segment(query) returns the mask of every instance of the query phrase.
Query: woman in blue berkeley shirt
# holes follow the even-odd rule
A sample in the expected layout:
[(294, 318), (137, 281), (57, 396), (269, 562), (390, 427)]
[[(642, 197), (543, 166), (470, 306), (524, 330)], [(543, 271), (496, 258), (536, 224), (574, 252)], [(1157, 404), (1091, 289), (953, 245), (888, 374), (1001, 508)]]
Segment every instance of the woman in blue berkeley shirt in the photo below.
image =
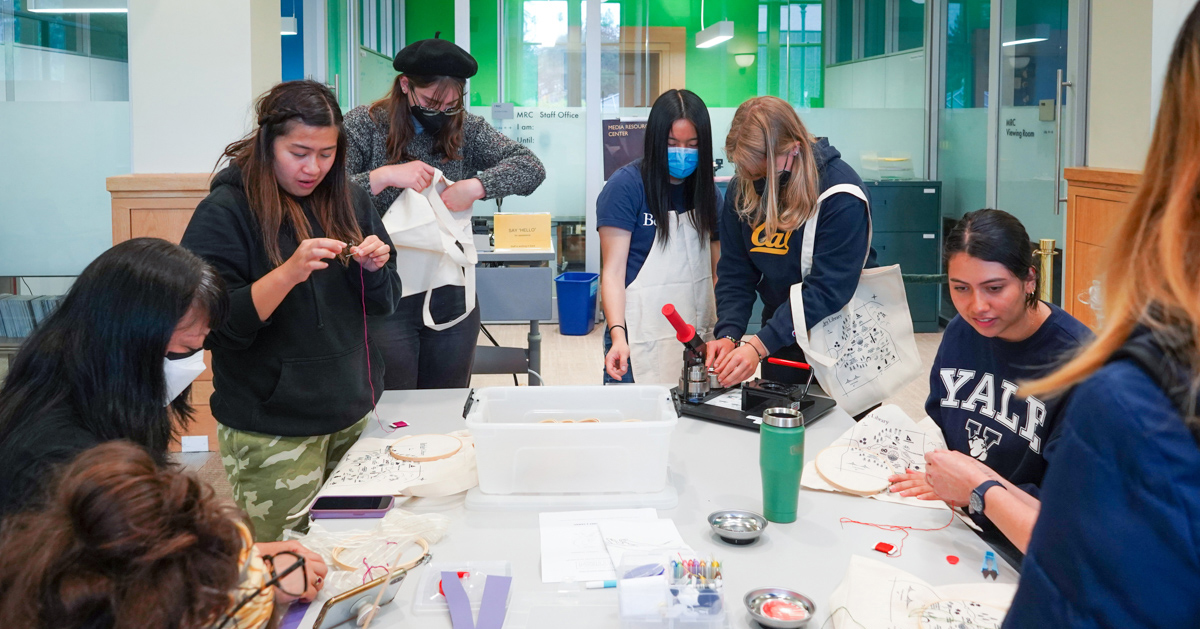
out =
[[(870, 222), (861, 179), (826, 139), (811, 136), (790, 104), (776, 97), (764, 96), (747, 100), (736, 111), (726, 143), (726, 155), (736, 167), (736, 175), (730, 183), (719, 219), (722, 254), (718, 267), (716, 340), (708, 345), (708, 364), (716, 368), (722, 384), (728, 387), (748, 379), (767, 355), (794, 360), (805, 360), (794, 335), (808, 332), (795, 329), (792, 308), (802, 308), (808, 329), (842, 308), (853, 298), (863, 266), (876, 266), (869, 244)], [(811, 270), (802, 269), (801, 243), (804, 226), (817, 212), (820, 195), (841, 184), (852, 185), (830, 195), (819, 207)], [(808, 374), (791, 368), (762, 363), (762, 376), (776, 381), (798, 383)], [(757, 297), (763, 300), (762, 330), (743, 339)], [(803, 304), (790, 304), (790, 288), (804, 281)]]
[(717, 191), (714, 183), (711, 124), (705, 103), (691, 91), (671, 89), (660, 96), (652, 107), (646, 127), (643, 157), (614, 172), (597, 199), (597, 220), (602, 256), (601, 296), (608, 328), (605, 334), (605, 382), (664, 384), (677, 382), (682, 368), (682, 346), (676, 339), (674, 330), (661, 313), (664, 304), (673, 304), (684, 320), (693, 325), (702, 338), (709, 337), (715, 319), (714, 268), (720, 252), (717, 228)]
[(1040, 397), (1069, 391), (1058, 435), (1045, 455), (1050, 464), (1042, 485), (1041, 508), (1023, 565), (1021, 580), (1003, 627), (1128, 627), (1157, 628), (1196, 627), (1200, 618), (1200, 420), (1197, 416), (1200, 368), (1200, 179), (1200, 8), (1194, 8), (1183, 25), (1168, 63), (1160, 106), (1140, 186), (1112, 234), (1099, 277), (1103, 278), (1104, 326), (1089, 349), (1045, 379), (1029, 384), (1021, 393)]
[(1057, 432), (1062, 409), (1058, 399), (1017, 395), (1019, 383), (1046, 375), (1093, 338), (1089, 329), (1062, 309), (1036, 298), (1037, 276), (1033, 261), (1033, 246), (1021, 221), (1004, 211), (986, 209), (967, 214), (954, 226), (944, 245), (951, 296), (958, 313), (946, 329), (931, 372), (926, 412), (941, 427), (949, 450), (929, 453), (927, 473), (913, 472), (893, 476), (891, 490), (905, 496), (943, 500), (955, 506), (966, 507), (980, 526), (998, 528), (1021, 553), (1025, 551), (1039, 510), (1038, 489), (1046, 470), (1045, 451)]

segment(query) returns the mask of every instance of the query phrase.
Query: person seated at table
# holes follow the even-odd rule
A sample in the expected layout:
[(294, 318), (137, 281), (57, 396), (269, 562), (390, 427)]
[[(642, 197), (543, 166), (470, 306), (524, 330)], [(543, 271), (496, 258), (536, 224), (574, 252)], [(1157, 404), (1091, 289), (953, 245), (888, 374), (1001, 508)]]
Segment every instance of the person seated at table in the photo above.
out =
[(205, 369), (200, 349), (211, 326), (219, 326), (227, 318), (228, 302), (223, 282), (214, 269), (184, 248), (160, 239), (139, 238), (114, 245), (86, 267), (53, 313), (33, 331), (14, 359), (0, 394), (0, 517), (29, 507), (56, 467), (72, 459), (83, 450), (106, 441), (124, 439), (142, 446), (161, 464), (166, 464), (169, 442), (191, 421), (190, 384)]
[(965, 215), (953, 228), (944, 246), (951, 296), (959, 314), (948, 324), (931, 371), (926, 413), (940, 426), (949, 449), (927, 453), (927, 471), (893, 475), (891, 492), (923, 499), (939, 499), (957, 507), (964, 507), (982, 527), (999, 530), (1023, 554), (1039, 511), (1038, 488), (1047, 469), (1045, 451), (1058, 432), (1062, 400), (1017, 395), (1019, 382), (1042, 377), (1092, 339), (1091, 330), (1059, 307), (1036, 298), (1037, 271), (1033, 264), (1033, 246), (1021, 221), (1001, 210), (984, 209)]
[(283, 610), (295, 598), (313, 599), (326, 569), (319, 555), (287, 543), (254, 546), (243, 516), (228, 502), (217, 499), (211, 487), (188, 473), (160, 466), (146, 450), (128, 441), (110, 441), (83, 452), (63, 468), (43, 507), (11, 516), (0, 529), (0, 615), (6, 626), (51, 629), (129, 629), (147, 627), (190, 629), (225, 627), (252, 629), (274, 625), (276, 606)]

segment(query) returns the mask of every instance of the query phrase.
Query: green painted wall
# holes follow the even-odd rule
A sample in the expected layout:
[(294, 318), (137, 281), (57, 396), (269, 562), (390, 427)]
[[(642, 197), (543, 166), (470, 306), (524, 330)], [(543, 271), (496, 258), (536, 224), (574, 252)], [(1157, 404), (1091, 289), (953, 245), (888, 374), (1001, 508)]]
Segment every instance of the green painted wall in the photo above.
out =
[(436, 32), (441, 31), (440, 38), (454, 42), (455, 22), (454, 0), (409, 0), (405, 5), (405, 42), (410, 43), (423, 39), (433, 38)]

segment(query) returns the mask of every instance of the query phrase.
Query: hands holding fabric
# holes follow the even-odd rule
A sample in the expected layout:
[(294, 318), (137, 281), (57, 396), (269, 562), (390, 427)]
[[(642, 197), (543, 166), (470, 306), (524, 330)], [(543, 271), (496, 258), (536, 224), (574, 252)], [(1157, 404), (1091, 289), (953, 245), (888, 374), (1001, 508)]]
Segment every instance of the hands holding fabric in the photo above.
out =
[(989, 479), (1001, 480), (999, 476), (990, 468), (972, 457), (957, 451), (945, 450), (937, 450), (926, 453), (927, 472), (916, 472), (909, 470), (902, 474), (893, 475), (889, 479), (891, 492), (906, 497), (914, 497), (925, 500), (942, 500), (954, 507), (962, 507), (968, 504), (972, 490), (980, 484)]

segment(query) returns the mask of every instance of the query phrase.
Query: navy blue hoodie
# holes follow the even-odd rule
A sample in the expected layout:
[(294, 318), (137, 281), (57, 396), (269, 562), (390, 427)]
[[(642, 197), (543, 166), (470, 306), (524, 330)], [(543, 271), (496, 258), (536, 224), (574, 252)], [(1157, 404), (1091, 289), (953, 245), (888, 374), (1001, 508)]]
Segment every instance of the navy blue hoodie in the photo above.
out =
[[(1024, 562), (1019, 587), (1003, 627), (1009, 629), (1032, 627), (1196, 627), (1200, 620), (1200, 447), (1174, 402), (1142, 366), (1126, 357), (1107, 364), (1074, 388), (1065, 406), (1058, 437), (1046, 448), (1049, 465), (1041, 488), (1041, 507)], [(1133, 337), (1132, 343), (1144, 342), (1145, 330)]]
[[(718, 282), (715, 288), (718, 316), (713, 336), (741, 338), (745, 332), (758, 292), (764, 304), (762, 328), (757, 335), (770, 354), (796, 341), (789, 295), (791, 286), (801, 281), (801, 243), (803, 226), (765, 243), (760, 231), (737, 215), (736, 180), (731, 181), (719, 219), (721, 254), (718, 264)], [(813, 266), (804, 282), (803, 305), (806, 322), (810, 328), (847, 304), (853, 296), (868, 252), (869, 228), (867, 209), (861, 200), (849, 194), (838, 194), (825, 201), (820, 211), (814, 245)], [(862, 180), (824, 137), (813, 146), (819, 177), (819, 190), (823, 192), (834, 185), (847, 184), (863, 187)], [(866, 267), (877, 266), (873, 248)]]

